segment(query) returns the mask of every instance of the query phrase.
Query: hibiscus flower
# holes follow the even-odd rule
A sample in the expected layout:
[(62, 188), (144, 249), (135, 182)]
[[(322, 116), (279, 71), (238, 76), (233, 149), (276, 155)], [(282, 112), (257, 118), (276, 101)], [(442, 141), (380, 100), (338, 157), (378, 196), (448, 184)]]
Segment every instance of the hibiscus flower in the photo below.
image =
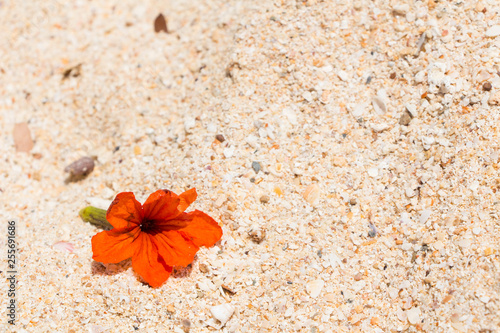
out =
[(187, 213), (183, 212), (198, 197), (195, 188), (178, 195), (168, 190), (159, 190), (150, 195), (143, 205), (136, 200), (132, 192), (119, 193), (107, 210), (106, 219), (112, 225), (113, 229), (96, 234), (92, 239), (93, 260), (103, 263), (117, 263), (132, 257), (132, 268), (152, 287), (159, 287), (167, 280), (171, 273), (173, 266), (187, 266), (192, 262), (196, 253), (201, 246), (212, 246), (222, 238), (222, 230), (215, 220), (206, 214), (198, 210)]

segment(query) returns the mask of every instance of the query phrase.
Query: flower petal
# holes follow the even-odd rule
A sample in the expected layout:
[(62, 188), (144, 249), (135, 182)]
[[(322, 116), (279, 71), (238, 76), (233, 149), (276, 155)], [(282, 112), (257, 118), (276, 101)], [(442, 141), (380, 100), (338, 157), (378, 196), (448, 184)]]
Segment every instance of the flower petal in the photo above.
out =
[(158, 247), (158, 252), (166, 264), (172, 266), (187, 266), (192, 262), (196, 253), (200, 249), (191, 240), (177, 231), (173, 230), (169, 230), (157, 234), (153, 236)]
[(131, 192), (123, 192), (118, 194), (110, 206), (107, 211), (106, 218), (109, 223), (115, 228), (121, 229), (134, 227), (140, 224), (142, 220), (143, 216), (143, 210), (141, 205), (135, 198), (134, 194)]
[(168, 190), (158, 190), (150, 195), (146, 201), (143, 206), (144, 212), (144, 218), (151, 220), (161, 220), (170, 219), (176, 217), (179, 213), (177, 208), (180, 202), (180, 199), (178, 195)]
[(139, 247), (140, 243), (137, 241), (140, 234), (140, 228), (134, 227), (126, 230), (120, 229), (121, 230), (114, 229), (107, 231), (103, 231), (92, 237), (92, 242), (93, 260), (103, 263), (118, 263), (133, 256), (136, 251)]
[(155, 288), (161, 286), (169, 277), (172, 271), (172, 267), (167, 265), (158, 254), (157, 246), (154, 239), (151, 235), (141, 232), (139, 241), (140, 247), (136, 253), (132, 258), (132, 264), (133, 268), (150, 286)]
[(208, 247), (213, 246), (216, 242), (220, 240), (222, 236), (222, 229), (213, 218), (201, 211), (197, 210), (189, 213), (182, 214), (193, 220), (186, 226), (178, 231), (185, 236), (193, 242), (198, 247), (202, 246), (206, 246)]
[(179, 195), (180, 200), (178, 208), (178, 211), (181, 213), (185, 211), (189, 205), (195, 201), (197, 197), (197, 193), (195, 188), (193, 188), (186, 191)]

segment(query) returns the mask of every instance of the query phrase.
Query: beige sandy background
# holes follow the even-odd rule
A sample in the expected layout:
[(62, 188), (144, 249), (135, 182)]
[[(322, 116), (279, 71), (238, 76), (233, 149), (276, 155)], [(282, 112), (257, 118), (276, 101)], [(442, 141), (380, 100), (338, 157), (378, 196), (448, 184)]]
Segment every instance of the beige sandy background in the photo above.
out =
[[(499, 159), (500, 47), (499, 4), (495, 1), (383, 1), (379, 0), (333, 1), (71, 1), (0, 1), (0, 103), (1, 148), (0, 205), (5, 233), (0, 240), (1, 249), (6, 249), (6, 222), (10, 217), (18, 221), (19, 270), (17, 326), (6, 329), (18, 332), (267, 332), (500, 332)], [(223, 226), (224, 238), (216, 247), (201, 250), (191, 268), (179, 271), (160, 288), (152, 289), (142, 283), (127, 262), (108, 266), (93, 262), (90, 239), (99, 230), (78, 218), (78, 210), (89, 204), (105, 208), (119, 191), (133, 191), (141, 202), (153, 191), (165, 187), (178, 193), (195, 186), (200, 196), (191, 208), (206, 211)], [(65, 183), (64, 167), (83, 156), (95, 156), (96, 169), (83, 181)], [(15, 152), (13, 125), (26, 121), (35, 145), (28, 153)], [(168, 19), (169, 34), (153, 32), (153, 21), (160, 12)], [(229, 320), (216, 321), (218, 305), (224, 305)], [(53, 244), (71, 242), (73, 252)], [(7, 281), (0, 287), (6, 307)], [(66, 79), (63, 72), (80, 64)], [(215, 139), (221, 133), (224, 143)]]

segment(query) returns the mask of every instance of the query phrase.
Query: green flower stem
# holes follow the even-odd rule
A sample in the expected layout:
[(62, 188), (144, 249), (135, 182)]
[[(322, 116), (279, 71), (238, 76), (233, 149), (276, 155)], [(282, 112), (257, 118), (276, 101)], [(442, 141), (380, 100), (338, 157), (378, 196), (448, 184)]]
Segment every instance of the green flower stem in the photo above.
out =
[(80, 217), (86, 222), (88, 222), (100, 228), (108, 230), (112, 229), (114, 227), (106, 220), (106, 216), (107, 210), (97, 208), (92, 206), (88, 206), (88, 207), (81, 209), (79, 212)]

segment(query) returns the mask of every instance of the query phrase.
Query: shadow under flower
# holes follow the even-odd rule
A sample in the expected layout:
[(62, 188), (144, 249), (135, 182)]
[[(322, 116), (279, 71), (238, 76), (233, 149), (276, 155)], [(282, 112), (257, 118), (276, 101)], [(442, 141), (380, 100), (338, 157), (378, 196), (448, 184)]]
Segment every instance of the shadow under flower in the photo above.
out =
[[(127, 259), (119, 263), (115, 263), (105, 264), (95, 261), (91, 261), (91, 275), (116, 275), (125, 271), (132, 267), (132, 259)], [(193, 270), (193, 266), (197, 260), (197, 256), (195, 256), (192, 263), (187, 266), (188, 267), (176, 266), (174, 267), (170, 276), (172, 278), (186, 278), (190, 276)], [(147, 284), (135, 271), (134, 274), (142, 283)]]
[(125, 271), (132, 267), (132, 263), (131, 259), (127, 259), (119, 263), (115, 263), (105, 264), (95, 261), (92, 261), (91, 266), (91, 274), (94, 275), (115, 275)]

